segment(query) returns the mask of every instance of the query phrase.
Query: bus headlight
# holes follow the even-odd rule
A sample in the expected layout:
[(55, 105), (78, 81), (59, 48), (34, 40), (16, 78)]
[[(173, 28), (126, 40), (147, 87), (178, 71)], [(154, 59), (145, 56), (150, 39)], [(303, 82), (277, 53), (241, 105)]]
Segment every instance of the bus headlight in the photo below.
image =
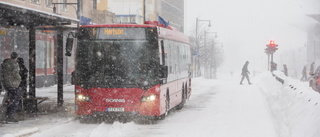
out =
[(141, 98), (141, 102), (143, 103), (144, 102), (148, 102), (156, 100), (157, 95), (154, 94), (154, 95), (145, 96)]
[(80, 95), (77, 95), (77, 99), (81, 101), (88, 101), (89, 102), (90, 101), (90, 97), (88, 96), (82, 95), (78, 94)]

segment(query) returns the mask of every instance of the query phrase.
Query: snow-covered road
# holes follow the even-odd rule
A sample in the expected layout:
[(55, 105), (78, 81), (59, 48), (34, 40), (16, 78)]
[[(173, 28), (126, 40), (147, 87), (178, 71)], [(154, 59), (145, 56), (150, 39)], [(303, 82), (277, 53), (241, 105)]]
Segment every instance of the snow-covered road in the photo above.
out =
[[(288, 83), (282, 85), (273, 78), (269, 72), (253, 78), (254, 85), (239, 85), (239, 79), (232, 80), (230, 79), (210, 80), (202, 78), (197, 78), (193, 79), (192, 88), (192, 94), (190, 99), (182, 110), (171, 112), (165, 119), (153, 124), (141, 124), (133, 122), (123, 123), (118, 122), (110, 123), (80, 124), (79, 120), (73, 120), (73, 118), (56, 117), (42, 117), (50, 124), (38, 124), (33, 126), (32, 120), (26, 123), (20, 122), (37, 131), (30, 137), (49, 137), (53, 136), (56, 137), (60, 136), (69, 137), (71, 136), (82, 137), (139, 137), (209, 137), (213, 136), (218, 137), (298, 137), (305, 134), (309, 137), (317, 137), (320, 135), (318, 130), (320, 126), (317, 124), (320, 120), (318, 107), (316, 103), (320, 100), (319, 94), (313, 91), (304, 83), (291, 79), (285, 79), (291, 82), (290, 85), (294, 84), (303, 89), (304, 96), (301, 96), (302, 91), (287, 89)], [(301, 122), (306, 126), (305, 130), (296, 130)], [(312, 100), (310, 106), (306, 108), (300, 105), (308, 105), (308, 101), (312, 94)], [(8, 132), (4, 137), (9, 137), (15, 134)], [(304, 115), (299, 114), (303, 109)], [(296, 91), (298, 94), (291, 94)], [(0, 130), (5, 129), (0, 126)], [(289, 106), (295, 107), (295, 110)], [(289, 117), (293, 119), (288, 121)], [(290, 105), (286, 104), (291, 101)]]
[(101, 136), (124, 137), (128, 136), (133, 137), (149, 136), (156, 137), (202, 137), (212, 136), (223, 137), (275, 137), (277, 136), (273, 121), (273, 118), (264, 98), (260, 95), (261, 93), (259, 89), (256, 85), (239, 85), (237, 81), (208, 80), (199, 78), (193, 80), (193, 92), (190, 99), (182, 110), (173, 112), (164, 120), (155, 124), (143, 125), (132, 122), (128, 123), (122, 123), (116, 122), (112, 124), (101, 123), (97, 124), (80, 124), (79, 121), (73, 121), (65, 124), (54, 126), (53, 127), (33, 135), (33, 137), (50, 136), (89, 136)]

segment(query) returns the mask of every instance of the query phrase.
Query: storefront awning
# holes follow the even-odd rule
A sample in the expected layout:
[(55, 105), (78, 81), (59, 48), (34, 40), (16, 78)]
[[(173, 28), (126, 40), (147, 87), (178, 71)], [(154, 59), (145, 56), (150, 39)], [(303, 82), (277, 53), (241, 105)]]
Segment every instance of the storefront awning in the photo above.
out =
[(33, 27), (40, 26), (49, 26), (47, 25), (54, 26), (69, 25), (73, 24), (77, 24), (79, 21), (78, 19), (69, 18), (55, 14), (29, 8), (4, 2), (0, 2), (0, 26), (16, 26), (23, 25), (27, 27), (30, 26), (35, 26)]

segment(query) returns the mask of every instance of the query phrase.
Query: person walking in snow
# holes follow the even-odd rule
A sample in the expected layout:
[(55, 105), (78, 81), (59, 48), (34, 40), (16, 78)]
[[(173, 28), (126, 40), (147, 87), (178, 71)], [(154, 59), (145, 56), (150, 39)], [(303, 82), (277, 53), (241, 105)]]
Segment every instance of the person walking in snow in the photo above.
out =
[(246, 61), (246, 62), (243, 67), (242, 70), (242, 74), (241, 72), (242, 77), (240, 83), (241, 86), (244, 79), (245, 78), (246, 78), (249, 84), (253, 84), (250, 82), (249, 76), (250, 72), (248, 71), (248, 67), (249, 61)]
[(301, 77), (300, 81), (307, 81), (307, 70), (306, 66), (304, 66), (302, 72), (302, 79)]
[(19, 87), (21, 80), (21, 78), (19, 74), (20, 69), (17, 61), (18, 55), (15, 51), (11, 55), (11, 59), (5, 59), (2, 64), (3, 79), (3, 83), (4, 87), (7, 91), (7, 97), (8, 99), (6, 117), (6, 121), (11, 122), (17, 122), (17, 121), (14, 117), (19, 104)]

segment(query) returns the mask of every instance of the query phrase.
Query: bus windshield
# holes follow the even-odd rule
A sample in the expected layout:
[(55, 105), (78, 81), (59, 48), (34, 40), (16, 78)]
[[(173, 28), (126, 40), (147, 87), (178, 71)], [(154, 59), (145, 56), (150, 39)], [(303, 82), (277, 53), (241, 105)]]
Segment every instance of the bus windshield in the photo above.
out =
[(77, 63), (76, 68), (77, 80), (77, 84), (90, 87), (120, 88), (127, 87), (145, 87), (157, 84), (158, 69), (159, 61), (158, 62), (159, 52), (157, 49), (156, 45), (149, 44), (148, 40), (82, 40), (84, 41), (79, 41), (79, 45), (77, 51)]

